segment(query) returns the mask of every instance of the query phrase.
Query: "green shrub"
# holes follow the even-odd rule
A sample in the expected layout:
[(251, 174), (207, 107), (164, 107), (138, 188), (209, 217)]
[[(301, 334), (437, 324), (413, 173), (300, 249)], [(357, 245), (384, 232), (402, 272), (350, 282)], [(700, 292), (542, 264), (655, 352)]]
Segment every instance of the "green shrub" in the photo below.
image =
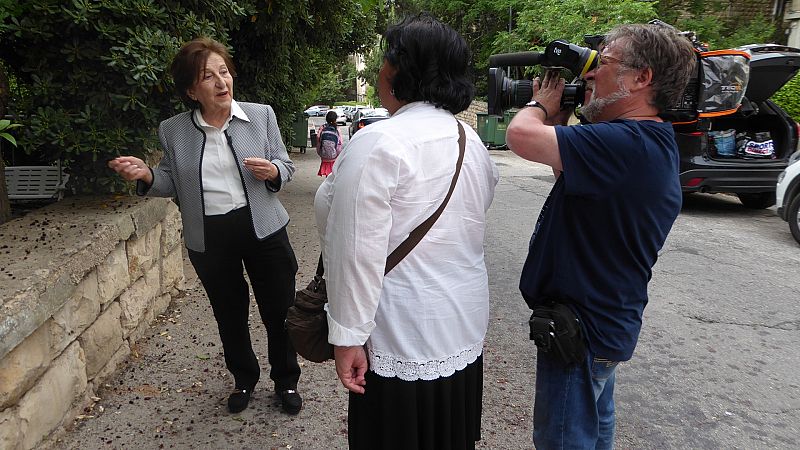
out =
[(800, 122), (800, 76), (796, 75), (777, 92), (773, 95), (772, 100), (787, 112), (796, 122)]
[(29, 95), (12, 99), (11, 110), (25, 127), (18, 135), (21, 148), (46, 163), (61, 159), (71, 172), (70, 185), (75, 192), (104, 192), (125, 190), (130, 187), (106, 168), (106, 160), (125, 153), (146, 157), (158, 147), (155, 131), (159, 122), (184, 109), (174, 94), (167, 66), (182, 43), (203, 34), (230, 45), (238, 71), (234, 92), (237, 100), (270, 103), (275, 109), (284, 136), (288, 142), (294, 113), (302, 110), (304, 93), (317, 84), (317, 69), (323, 58), (328, 66), (367, 43), (368, 20), (355, 0), (326, 1), (322, 0), (195, 0), (189, 3), (173, 0), (29, 0), (17, 3), (0, 0), (0, 57)]
[(231, 1), (199, 2), (201, 14), (191, 12), (175, 4), (161, 6), (147, 0), (94, 2), (87, 0), (64, 1), (32, 0), (24, 3), (22, 11), (4, 22), (0, 55), (14, 72), (18, 82), (28, 88), (29, 96), (12, 100), (11, 108), (25, 128), (19, 139), (21, 148), (46, 163), (61, 159), (73, 174), (70, 185), (78, 192), (118, 190), (126, 186), (106, 168), (106, 161), (116, 155), (129, 153), (143, 156), (156, 146), (154, 131), (159, 122), (181, 109), (172, 94), (166, 70), (172, 56), (183, 41), (204, 34), (227, 42), (227, 27), (218, 27), (217, 23), (231, 23), (246, 12)]

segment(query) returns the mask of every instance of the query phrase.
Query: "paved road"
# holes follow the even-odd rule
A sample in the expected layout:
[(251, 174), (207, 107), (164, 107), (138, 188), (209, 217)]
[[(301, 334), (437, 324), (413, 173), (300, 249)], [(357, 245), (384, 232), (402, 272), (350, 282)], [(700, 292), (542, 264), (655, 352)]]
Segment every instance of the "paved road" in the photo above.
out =
[[(777, 217), (774, 210), (747, 210), (733, 197), (725, 195), (689, 195), (655, 268), (649, 290), (651, 302), (645, 311), (645, 323), (634, 359), (620, 367), (617, 380), (618, 448), (684, 449), (689, 448), (800, 448), (800, 351), (800, 249), (789, 233), (788, 225)], [(503, 176), (493, 207), (487, 248), (494, 284), (514, 284), (530, 226), (552, 184), (552, 178), (504, 151), (494, 155)], [(516, 292), (497, 287), (492, 298), (496, 310), (512, 311)]]
[[(728, 196), (701, 196), (689, 199), (670, 236), (654, 272), (642, 336), (634, 359), (618, 369), (618, 449), (744, 448), (800, 448), (800, 390), (797, 373), (800, 368), (798, 301), (800, 297), (800, 253), (786, 226), (771, 210), (749, 212)], [(152, 328), (148, 336), (134, 346), (135, 353), (117, 377), (103, 388), (98, 402), (55, 447), (72, 449), (117, 448), (154, 449), (158, 448), (317, 449), (346, 448), (346, 394), (336, 378), (332, 364), (304, 363), (301, 388), (306, 404), (298, 417), (282, 415), (265, 373), (248, 410), (235, 416), (226, 412), (224, 402), (231, 387), (208, 302), (187, 263), (188, 290)], [(502, 174), (490, 215), (486, 248), (491, 287), (491, 321), (485, 352), (483, 438), (478, 447), (490, 449), (530, 449), (532, 387), (534, 376), (534, 348), (527, 338), (527, 310), (518, 294), (517, 283), (532, 225), (553, 181), (548, 168), (520, 160), (509, 152), (491, 152)], [(300, 263), (299, 286), (311, 278), (319, 248), (310, 205), (321, 179), (316, 174), (319, 158), (312, 152), (291, 154), (299, 170), (281, 196), (292, 218), (288, 231)], [(264, 328), (256, 321), (252, 327), (256, 348), (266, 362)]]

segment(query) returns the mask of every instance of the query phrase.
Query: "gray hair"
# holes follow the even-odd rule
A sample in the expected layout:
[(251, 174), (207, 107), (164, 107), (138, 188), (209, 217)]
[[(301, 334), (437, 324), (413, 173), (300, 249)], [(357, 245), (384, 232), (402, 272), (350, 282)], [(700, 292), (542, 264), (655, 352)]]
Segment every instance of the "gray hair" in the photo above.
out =
[(605, 42), (606, 47), (615, 41), (622, 54), (620, 55), (626, 66), (637, 69), (652, 69), (652, 84), (654, 94), (651, 104), (661, 112), (678, 103), (690, 78), (695, 74), (696, 62), (696, 54), (689, 40), (670, 27), (653, 24), (631, 24), (615, 27), (606, 35)]

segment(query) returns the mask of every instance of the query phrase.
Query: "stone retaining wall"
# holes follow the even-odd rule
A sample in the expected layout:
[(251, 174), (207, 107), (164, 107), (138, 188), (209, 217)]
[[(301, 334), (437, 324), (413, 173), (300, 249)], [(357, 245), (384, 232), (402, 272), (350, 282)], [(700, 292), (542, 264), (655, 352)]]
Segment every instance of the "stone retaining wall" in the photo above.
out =
[(487, 102), (475, 100), (470, 105), (468, 109), (456, 115), (458, 119), (462, 120), (468, 124), (474, 129), (477, 130), (477, 113), (486, 113), (488, 110), (488, 106)]
[(68, 424), (94, 402), (92, 398), (102, 384), (130, 354), (132, 345), (141, 337), (155, 317), (164, 312), (173, 298), (181, 294), (183, 287), (182, 233), (179, 211), (172, 200), (153, 198), (110, 197), (106, 198), (71, 198), (34, 211), (19, 219), (0, 225), (0, 419), (0, 449), (33, 449), (53, 432)]

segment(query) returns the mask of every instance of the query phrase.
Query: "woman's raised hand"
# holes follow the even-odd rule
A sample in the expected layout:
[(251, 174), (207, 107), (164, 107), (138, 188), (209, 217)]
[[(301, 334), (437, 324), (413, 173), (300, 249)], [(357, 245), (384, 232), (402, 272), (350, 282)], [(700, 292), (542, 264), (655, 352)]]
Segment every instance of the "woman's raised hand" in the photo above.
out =
[(108, 162), (108, 166), (126, 180), (131, 181), (140, 180), (144, 181), (148, 185), (152, 184), (152, 173), (146, 163), (141, 159), (131, 156), (120, 156)]

